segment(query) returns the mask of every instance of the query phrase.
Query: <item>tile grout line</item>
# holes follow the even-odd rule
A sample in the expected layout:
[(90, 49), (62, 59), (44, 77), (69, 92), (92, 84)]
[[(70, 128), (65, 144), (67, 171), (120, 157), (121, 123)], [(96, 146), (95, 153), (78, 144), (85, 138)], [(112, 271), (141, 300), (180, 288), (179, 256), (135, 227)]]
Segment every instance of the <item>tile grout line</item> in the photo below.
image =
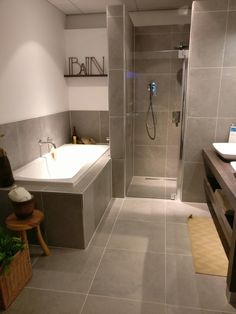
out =
[(50, 292), (59, 293), (70, 294), (77, 295), (81, 295), (85, 296), (87, 294), (80, 292), (75, 291), (59, 290), (54, 289), (42, 288), (30, 286), (26, 286), (25, 288), (31, 290), (47, 291)]
[(106, 249), (111, 237), (117, 220), (124, 203), (125, 197), (121, 202), (119, 210), (116, 217), (112, 228), (109, 236), (107, 240), (106, 244), (103, 249), (103, 251), (101, 255), (100, 260), (97, 267), (93, 277), (91, 283), (89, 287), (83, 304), (79, 313), (82, 314), (83, 310), (87, 300), (92, 287), (94, 281), (99, 268), (101, 264), (103, 258), (105, 254)]

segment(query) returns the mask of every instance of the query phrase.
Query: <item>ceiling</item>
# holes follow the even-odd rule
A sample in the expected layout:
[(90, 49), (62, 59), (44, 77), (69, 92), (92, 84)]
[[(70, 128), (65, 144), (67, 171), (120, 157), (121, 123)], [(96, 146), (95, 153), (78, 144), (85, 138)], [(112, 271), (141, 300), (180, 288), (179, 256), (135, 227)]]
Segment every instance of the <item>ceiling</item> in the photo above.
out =
[(115, 5), (124, 3), (129, 11), (142, 11), (172, 9), (176, 9), (184, 7), (191, 7), (192, 0), (47, 0), (66, 14), (82, 14), (97, 13), (101, 13), (105, 12), (107, 5)]

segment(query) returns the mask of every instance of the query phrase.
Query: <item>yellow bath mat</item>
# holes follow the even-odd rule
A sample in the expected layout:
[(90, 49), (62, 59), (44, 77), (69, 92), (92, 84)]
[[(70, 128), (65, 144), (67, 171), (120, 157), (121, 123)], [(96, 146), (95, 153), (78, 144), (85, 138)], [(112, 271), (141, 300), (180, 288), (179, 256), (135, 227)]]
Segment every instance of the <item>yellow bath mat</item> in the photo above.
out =
[(197, 273), (213, 275), (222, 276), (227, 276), (228, 260), (224, 250), (217, 232), (214, 224), (212, 218), (204, 217), (188, 218), (188, 228), (191, 242), (193, 259), (194, 260), (195, 272)]

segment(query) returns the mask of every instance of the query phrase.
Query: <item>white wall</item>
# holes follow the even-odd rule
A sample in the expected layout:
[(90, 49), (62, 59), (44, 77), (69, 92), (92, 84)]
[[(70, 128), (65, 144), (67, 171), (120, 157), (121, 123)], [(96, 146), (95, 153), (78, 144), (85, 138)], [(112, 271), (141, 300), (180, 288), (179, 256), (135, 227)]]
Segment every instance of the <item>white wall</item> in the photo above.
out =
[[(106, 28), (97, 28), (93, 29), (75, 29), (65, 30), (66, 50), (66, 70), (68, 74), (68, 57), (77, 57), (82, 63), (86, 56), (95, 56), (100, 63), (102, 60), (102, 56), (105, 56), (105, 72), (108, 73), (108, 63), (107, 32)], [(67, 81), (69, 97), (69, 104), (70, 110), (108, 110), (108, 78), (97, 77), (95, 78), (68, 78)]]
[(45, 0), (0, 0), (0, 38), (1, 42), (0, 57), (0, 124), (37, 117), (68, 110), (68, 96), (66, 84), (63, 76), (65, 60), (64, 51), (64, 15)]

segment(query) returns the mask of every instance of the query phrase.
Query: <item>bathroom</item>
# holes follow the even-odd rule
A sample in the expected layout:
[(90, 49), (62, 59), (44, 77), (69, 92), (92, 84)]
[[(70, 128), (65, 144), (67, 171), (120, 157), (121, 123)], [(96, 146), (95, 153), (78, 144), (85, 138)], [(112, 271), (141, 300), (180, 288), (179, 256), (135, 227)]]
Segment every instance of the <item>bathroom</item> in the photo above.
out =
[[(190, 214), (208, 216), (203, 180), (205, 171), (201, 152), (216, 142), (227, 142), (230, 124), (236, 123), (235, 90), (236, 43), (235, 0), (202, 0), (194, 2), (187, 0), (159, 1), (97, 1), (91, 2), (79, 0), (0, 0), (0, 33), (3, 42), (0, 54), (0, 136), (0, 146), (7, 152), (13, 171), (40, 157), (39, 140), (46, 141), (48, 137), (58, 147), (70, 143), (74, 126), (80, 138), (92, 138), (97, 144), (110, 145), (110, 153), (106, 152), (75, 185), (51, 184), (44, 182), (18, 180), (36, 199), (37, 208), (44, 212), (45, 220), (42, 226), (42, 233), (52, 252), (50, 257), (39, 256), (37, 246), (32, 245), (33, 278), (12, 306), (13, 313), (97, 313), (188, 313), (235, 313), (235, 309), (227, 303), (225, 277), (194, 275), (186, 221)], [(102, 68), (104, 58), (103, 75), (94, 65), (93, 70), (96, 77), (74, 77), (68, 73), (70, 57), (78, 58), (78, 62), (85, 62), (85, 57), (95, 57)], [(12, 210), (7, 195), (9, 190), (4, 188), (0, 190), (1, 225)], [(28, 232), (28, 239), (35, 245), (34, 233)], [(44, 155), (49, 150), (46, 144), (41, 147)], [(73, 72), (76, 76), (79, 70), (75, 61)], [(29, 298), (33, 300), (32, 305), (25, 305)], [(155, 91), (151, 91), (153, 81)]]

